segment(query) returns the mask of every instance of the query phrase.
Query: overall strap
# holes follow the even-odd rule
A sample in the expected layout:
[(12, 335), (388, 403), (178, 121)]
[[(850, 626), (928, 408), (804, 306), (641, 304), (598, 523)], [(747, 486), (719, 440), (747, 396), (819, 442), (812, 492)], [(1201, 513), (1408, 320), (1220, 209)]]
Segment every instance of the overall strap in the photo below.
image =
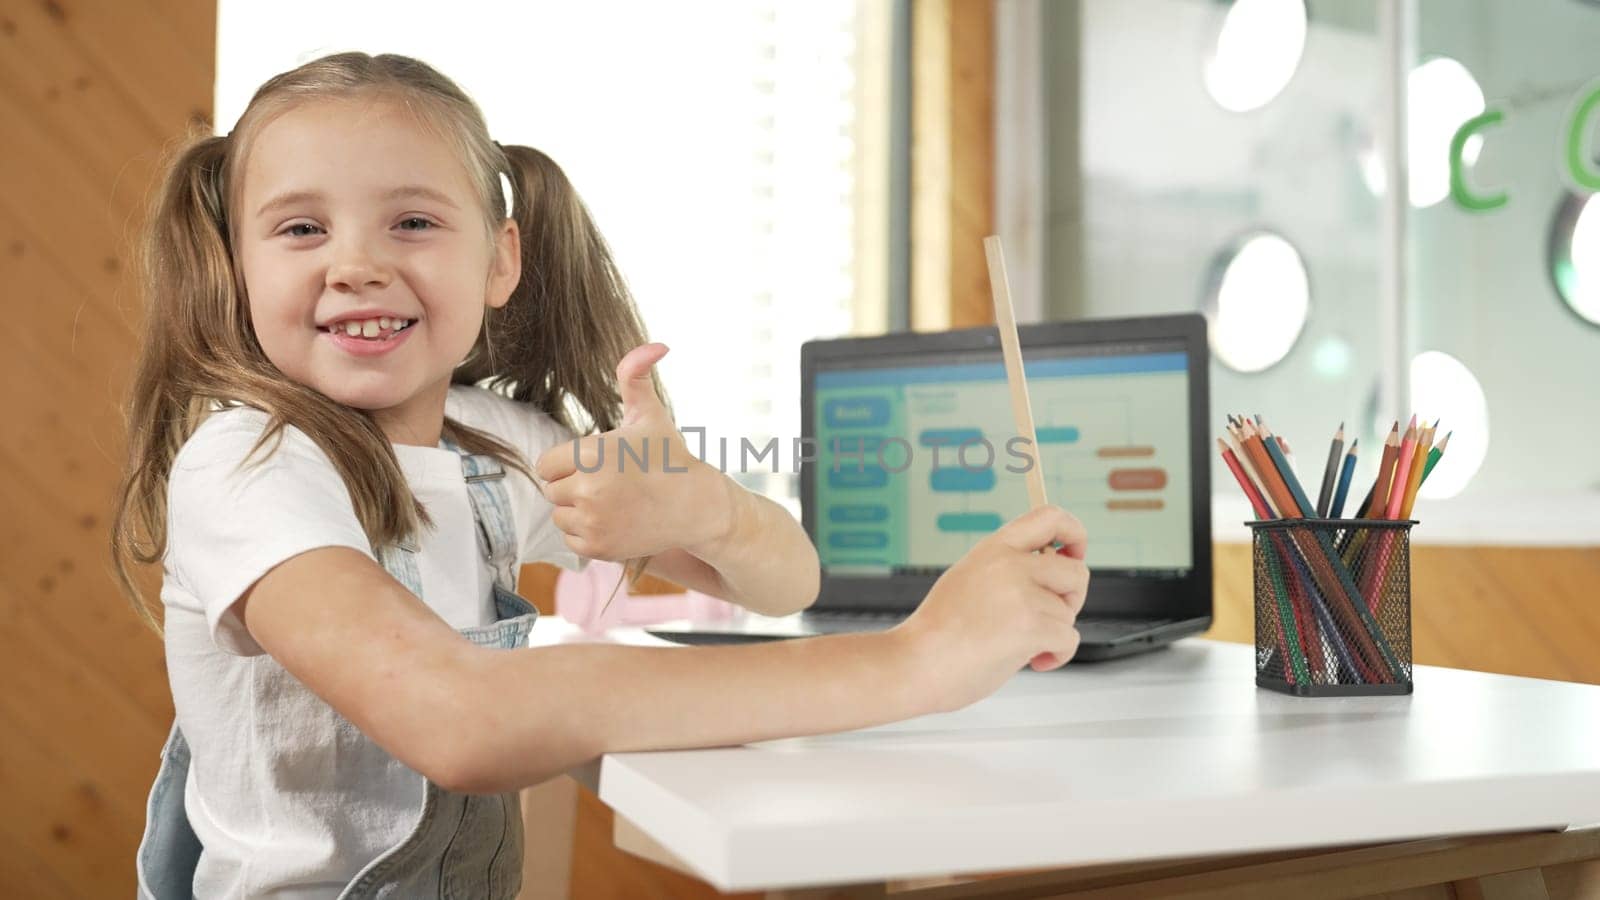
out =
[(422, 583), (417, 562), (417, 555), (420, 549), (414, 539), (405, 539), (397, 545), (374, 546), (374, 554), (388, 573), (405, 586), (419, 598), (423, 597)]
[(470, 453), (445, 436), (442, 440), (443, 446), (460, 454), (463, 475), (475, 515), (479, 548), (496, 573), (496, 582), (503, 590), (514, 593), (516, 589), (519, 559), (519, 549), (514, 518), (508, 492), (505, 485), (506, 470), (499, 460), (490, 455)]

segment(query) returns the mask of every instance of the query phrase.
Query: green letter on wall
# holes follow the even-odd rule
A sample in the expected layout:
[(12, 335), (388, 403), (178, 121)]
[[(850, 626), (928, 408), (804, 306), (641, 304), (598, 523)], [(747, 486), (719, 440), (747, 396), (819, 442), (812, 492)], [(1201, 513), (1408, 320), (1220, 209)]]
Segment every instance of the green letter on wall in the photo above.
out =
[(1499, 109), (1491, 109), (1462, 124), (1452, 137), (1449, 150), (1450, 192), (1454, 201), (1459, 207), (1471, 211), (1487, 211), (1503, 206), (1508, 202), (1508, 196), (1504, 191), (1493, 194), (1480, 195), (1473, 193), (1466, 183), (1463, 157), (1465, 144), (1472, 135), (1485, 127), (1501, 122), (1504, 116)]
[(1588, 124), (1597, 106), (1600, 106), (1600, 82), (1592, 84), (1575, 109), (1569, 124), (1566, 146), (1566, 159), (1567, 167), (1575, 185), (1587, 191), (1600, 191), (1600, 175), (1585, 150), (1589, 143), (1586, 139)]

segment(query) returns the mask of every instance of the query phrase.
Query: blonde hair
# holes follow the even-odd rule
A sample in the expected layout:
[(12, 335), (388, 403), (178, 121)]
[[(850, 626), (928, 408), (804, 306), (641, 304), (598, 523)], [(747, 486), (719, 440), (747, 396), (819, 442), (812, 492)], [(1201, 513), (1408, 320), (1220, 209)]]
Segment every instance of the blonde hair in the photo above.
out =
[[(612, 367), (626, 352), (644, 341), (644, 327), (611, 253), (570, 181), (550, 157), (527, 146), (502, 146), (490, 138), (481, 110), (455, 83), (421, 61), (401, 55), (348, 52), (325, 56), (271, 78), (257, 90), (230, 135), (189, 134), (169, 156), (135, 258), (145, 309), (142, 348), (126, 403), (127, 451), (110, 537), (115, 574), (139, 616), (160, 636), (164, 630), (130, 575), (130, 563), (155, 564), (165, 555), (167, 481), (175, 455), (216, 404), (253, 406), (269, 414), (269, 424), (250, 455), (290, 424), (300, 429), (326, 453), (350, 492), (356, 516), (375, 548), (407, 540), (432, 521), (411, 492), (387, 437), (366, 411), (348, 407), (286, 377), (264, 354), (252, 329), (243, 277), (233, 252), (243, 160), (259, 130), (284, 112), (307, 101), (355, 98), (397, 101), (424, 127), (457, 150), (482, 203), (487, 241), (503, 222), (502, 173), (512, 185), (513, 214), (521, 234), (522, 277), (504, 307), (487, 309), (483, 330), (451, 382), (484, 385), (539, 408), (578, 434), (619, 426), (623, 414)], [(443, 433), (468, 452), (487, 454), (526, 474), (530, 467), (518, 451), (487, 434), (446, 418)], [(574, 422), (572, 406), (589, 418)]]

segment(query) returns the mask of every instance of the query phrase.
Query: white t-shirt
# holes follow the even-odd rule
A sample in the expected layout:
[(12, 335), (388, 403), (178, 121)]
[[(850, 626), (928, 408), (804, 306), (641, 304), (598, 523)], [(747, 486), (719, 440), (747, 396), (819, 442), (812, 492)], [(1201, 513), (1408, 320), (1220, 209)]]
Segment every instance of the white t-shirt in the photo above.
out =
[[(192, 750), (185, 802), (190, 822), (205, 849), (195, 878), (195, 896), (211, 898), (333, 898), (367, 862), (402, 839), (421, 801), (419, 782), (399, 771), (374, 783), (375, 761), (352, 751), (309, 753), (302, 737), (332, 727), (331, 709), (305, 691), (297, 703), (271, 694), (261, 666), (275, 665), (243, 627), (232, 606), (242, 592), (277, 564), (308, 549), (344, 545), (373, 556), (342, 480), (325, 454), (299, 428), (285, 426), (282, 443), (260, 464), (275, 439), (269, 440), (242, 474), (236, 470), (266, 426), (267, 414), (250, 407), (234, 407), (212, 413), (181, 448), (169, 479), (168, 538), (161, 595), (165, 609), (166, 659), (178, 722)], [(411, 489), (436, 525), (421, 531), (418, 567), (426, 603), (454, 628), (492, 623), (494, 571), (479, 548), (459, 454), (447, 449), (394, 444), (394, 450)], [(456, 385), (447, 394), (446, 416), (499, 438), (522, 451), (530, 466), (545, 449), (571, 439), (572, 433), (541, 411), (482, 388)], [(551, 507), (526, 476), (507, 466), (506, 481), (523, 563), (547, 561), (578, 570), (586, 561), (568, 549), (551, 519)], [(360, 820), (329, 810), (372, 809)]]

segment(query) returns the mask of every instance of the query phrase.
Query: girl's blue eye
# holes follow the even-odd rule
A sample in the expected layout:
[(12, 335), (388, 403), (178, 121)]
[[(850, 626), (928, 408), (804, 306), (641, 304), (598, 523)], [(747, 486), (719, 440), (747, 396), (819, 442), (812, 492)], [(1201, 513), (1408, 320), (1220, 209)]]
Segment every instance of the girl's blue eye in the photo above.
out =
[(403, 229), (406, 230), (430, 230), (434, 224), (430, 220), (420, 217), (411, 217), (402, 221), (402, 224), (413, 222), (422, 222), (430, 227), (427, 229)]

